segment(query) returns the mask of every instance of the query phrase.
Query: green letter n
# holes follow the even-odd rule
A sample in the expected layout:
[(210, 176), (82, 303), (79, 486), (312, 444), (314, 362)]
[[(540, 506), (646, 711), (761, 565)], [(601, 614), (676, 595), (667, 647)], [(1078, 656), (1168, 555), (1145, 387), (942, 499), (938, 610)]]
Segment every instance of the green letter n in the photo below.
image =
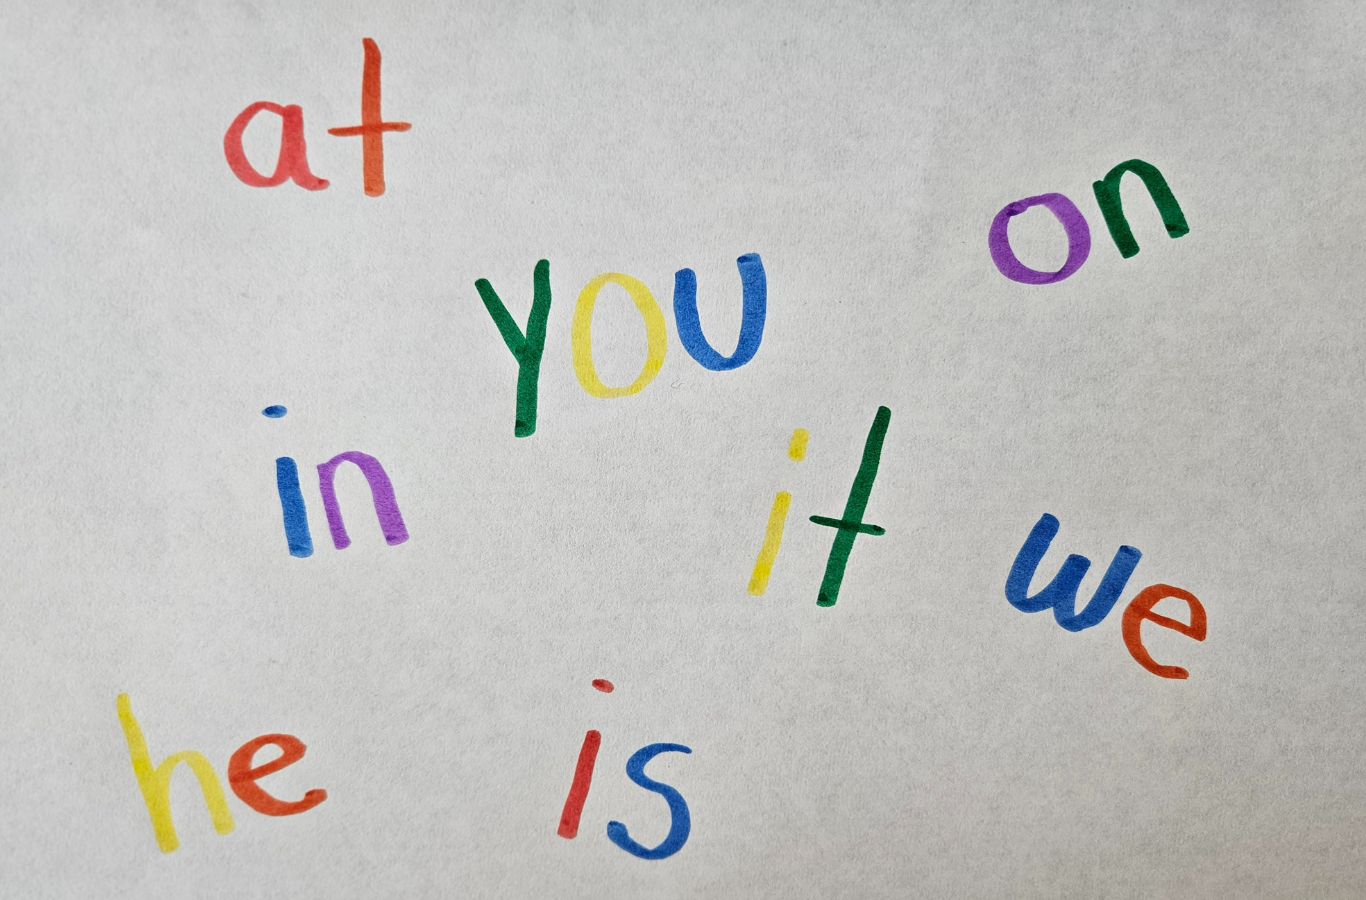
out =
[(534, 296), (524, 336), (487, 279), (477, 279), (475, 286), (504, 341), (519, 365), (517, 384), (516, 415), (514, 433), (516, 437), (526, 437), (535, 433), (539, 371), (546, 337), (546, 327), (551, 301), (548, 259), (537, 262), (534, 272)]
[(1124, 172), (1132, 172), (1140, 177), (1157, 207), (1170, 237), (1177, 238), (1189, 232), (1188, 224), (1178, 203), (1163, 176), (1157, 168), (1139, 159), (1132, 159), (1115, 166), (1102, 181), (1093, 182), (1094, 192), (1113, 240), (1125, 259), (1137, 255), (1140, 249), (1123, 213), (1120, 195), (1120, 182)]

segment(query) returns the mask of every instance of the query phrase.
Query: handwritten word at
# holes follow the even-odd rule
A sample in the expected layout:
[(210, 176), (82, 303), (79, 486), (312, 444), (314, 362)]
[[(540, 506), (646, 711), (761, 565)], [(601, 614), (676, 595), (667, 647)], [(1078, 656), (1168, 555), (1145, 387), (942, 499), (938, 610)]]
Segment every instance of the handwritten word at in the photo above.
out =
[[(262, 101), (247, 106), (232, 122), (224, 135), (223, 146), (226, 160), (234, 175), (245, 184), (255, 187), (275, 187), (290, 179), (297, 185), (311, 191), (322, 190), (329, 186), (328, 181), (313, 174), (308, 164), (302, 110), (298, 105), (283, 105)], [(363, 38), (364, 56), (361, 98), (361, 121), (359, 125), (329, 128), (327, 133), (341, 137), (358, 136), (362, 138), (363, 182), (365, 195), (380, 196), (385, 192), (383, 139), (386, 132), (402, 132), (412, 128), (409, 122), (384, 121), (381, 112), (381, 55), (377, 44), (371, 38)], [(281, 134), (275, 172), (267, 177), (257, 171), (246, 156), (242, 142), (244, 131), (260, 112), (271, 112), (281, 117)]]

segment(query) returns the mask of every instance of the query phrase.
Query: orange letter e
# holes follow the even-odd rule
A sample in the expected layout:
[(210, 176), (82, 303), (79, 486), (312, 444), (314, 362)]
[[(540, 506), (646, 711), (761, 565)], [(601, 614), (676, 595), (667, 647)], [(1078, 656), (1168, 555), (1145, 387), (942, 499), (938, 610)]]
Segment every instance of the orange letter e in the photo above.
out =
[[(307, 791), (301, 800), (290, 802), (277, 799), (256, 784), (256, 780), (286, 767), (304, 757), (305, 745), (297, 738), (287, 734), (268, 734), (252, 739), (233, 753), (228, 766), (228, 773), (231, 789), (245, 803), (256, 811), (266, 815), (282, 816), (300, 813), (312, 808), (327, 798), (326, 790), (316, 789)], [(273, 744), (282, 750), (280, 756), (258, 767), (253, 767), (253, 755), (266, 744)]]
[[(1164, 584), (1156, 584), (1146, 588), (1135, 597), (1124, 611), (1122, 619), (1122, 632), (1125, 645), (1135, 660), (1148, 671), (1160, 677), (1175, 679), (1186, 679), (1190, 675), (1186, 669), (1176, 666), (1165, 666), (1156, 662), (1147, 651), (1142, 642), (1140, 629), (1143, 621), (1147, 620), (1176, 631), (1198, 641), (1205, 640), (1207, 626), (1206, 613), (1200, 601), (1188, 591)], [(1190, 609), (1191, 621), (1189, 625), (1151, 611), (1159, 601), (1167, 598), (1176, 598), (1186, 601)]]

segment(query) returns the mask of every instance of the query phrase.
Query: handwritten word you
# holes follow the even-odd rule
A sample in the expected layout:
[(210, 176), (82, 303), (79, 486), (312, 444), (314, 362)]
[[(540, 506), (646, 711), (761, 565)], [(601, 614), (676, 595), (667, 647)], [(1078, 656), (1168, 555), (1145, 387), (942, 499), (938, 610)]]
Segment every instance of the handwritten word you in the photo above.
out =
[[(580, 292), (573, 315), (570, 338), (575, 374), (582, 388), (592, 396), (608, 400), (639, 393), (657, 377), (667, 353), (667, 327), (663, 313), (649, 288), (642, 281), (624, 273), (608, 272), (592, 278)], [(748, 253), (736, 259), (742, 285), (742, 321), (735, 351), (728, 357), (716, 351), (702, 332), (696, 300), (697, 284), (695, 272), (687, 267), (676, 272), (673, 307), (678, 336), (688, 354), (704, 368), (713, 371), (733, 370), (751, 361), (762, 342), (767, 306), (767, 285), (764, 267), (758, 253)], [(551, 298), (548, 259), (537, 262), (533, 274), (533, 300), (525, 328), (519, 327), (488, 279), (477, 279), (475, 286), (488, 312), (518, 366), (514, 436), (532, 436), (536, 428), (540, 366), (544, 349)], [(624, 288), (643, 319), (648, 354), (639, 375), (628, 385), (609, 386), (600, 379), (594, 361), (591, 338), (591, 325), (598, 295), (608, 283)]]

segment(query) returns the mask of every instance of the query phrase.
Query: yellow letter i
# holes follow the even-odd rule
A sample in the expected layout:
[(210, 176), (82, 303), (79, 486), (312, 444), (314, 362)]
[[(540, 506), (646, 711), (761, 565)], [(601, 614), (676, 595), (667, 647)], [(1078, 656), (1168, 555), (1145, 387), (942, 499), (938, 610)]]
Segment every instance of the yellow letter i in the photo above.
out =
[[(775, 496), (768, 519), (763, 542), (754, 566), (748, 588), (750, 595), (761, 596), (765, 593), (772, 568), (782, 540), (784, 527), (791, 503), (791, 493), (780, 490)], [(794, 430), (789, 444), (788, 457), (795, 461), (802, 461), (805, 456), (809, 433), (806, 429), (799, 428)]]

